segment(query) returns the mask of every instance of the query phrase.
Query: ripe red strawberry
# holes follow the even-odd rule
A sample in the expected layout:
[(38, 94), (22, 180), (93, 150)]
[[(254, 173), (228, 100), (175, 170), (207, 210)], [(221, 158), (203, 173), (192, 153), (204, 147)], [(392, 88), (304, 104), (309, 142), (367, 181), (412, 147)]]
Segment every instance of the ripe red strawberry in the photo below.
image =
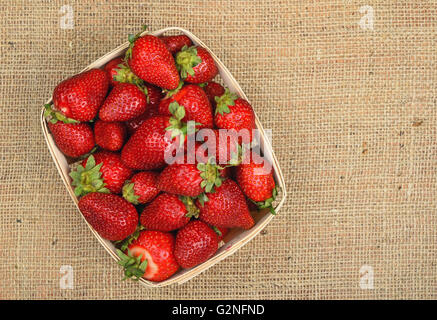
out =
[(203, 192), (213, 192), (215, 186), (221, 186), (222, 181), (219, 168), (213, 164), (209, 163), (203, 163), (191, 164), (184, 160), (184, 163), (173, 163), (168, 166), (162, 171), (158, 177), (157, 184), (158, 189), (169, 193), (192, 197), (197, 197)]
[(103, 104), (99, 112), (100, 119), (107, 121), (126, 121), (134, 118), (144, 113), (147, 107), (147, 98), (144, 92), (135, 85), (130, 83), (120, 83), (113, 88)]
[(77, 158), (90, 152), (94, 148), (95, 144), (94, 136), (91, 127), (86, 123), (80, 123), (75, 120), (67, 118), (62, 114), (52, 109), (51, 105), (45, 105), (46, 110), (44, 114), (47, 120), (48, 125), (56, 144), (61, 151), (66, 155), (73, 158)]
[(149, 170), (161, 168), (166, 165), (166, 150), (170, 147), (172, 143), (178, 143), (176, 139), (172, 140), (171, 136), (167, 133), (166, 128), (170, 126), (170, 117), (164, 116), (155, 116), (144, 121), (143, 123), (130, 138), (123, 148), (121, 154), (121, 158), (124, 164), (132, 169), (141, 170)]
[(173, 57), (162, 40), (152, 35), (147, 35), (140, 37), (136, 36), (130, 36), (131, 45), (126, 53), (126, 57), (130, 68), (134, 74), (145, 81), (153, 84), (165, 89), (171, 90), (177, 88), (179, 81), (179, 76)]
[(143, 171), (137, 173), (128, 181), (127, 181), (123, 188), (123, 197), (130, 202), (134, 204), (138, 204), (140, 203), (144, 204), (149, 202), (153, 199), (158, 195), (159, 191), (156, 186), (158, 173), (150, 171)]
[(197, 85), (189, 84), (184, 86), (170, 97), (161, 101), (159, 107), (160, 114), (165, 115), (170, 115), (172, 114), (170, 106), (172, 103), (174, 107), (182, 106), (185, 111), (185, 115), (182, 121), (187, 122), (191, 120), (200, 123), (195, 127), (202, 128), (213, 128), (213, 117), (211, 105), (204, 91)]
[(224, 87), (218, 83), (213, 81), (208, 81), (203, 88), (211, 104), (214, 108), (216, 104), (215, 97), (219, 97), (223, 95), (225, 91)]
[(56, 144), (61, 151), (66, 155), (73, 158), (76, 158), (86, 154), (92, 150), (95, 145), (93, 133), (91, 127), (86, 123), (64, 123), (61, 121), (54, 123), (48, 123), (48, 126), (51, 132)]
[(229, 232), (229, 228), (225, 228), (221, 227), (211, 226), (211, 228), (215, 231), (218, 236), (219, 243)]
[(147, 90), (147, 97), (148, 101), (146, 111), (139, 116), (126, 122), (127, 127), (130, 134), (133, 134), (144, 121), (150, 117), (155, 116), (159, 114), (158, 109), (159, 104), (162, 98), (162, 94), (161, 89), (155, 86), (146, 83), (144, 85)]
[(255, 121), (255, 117), (252, 106), (245, 100), (241, 98), (238, 98), (236, 94), (230, 92), (227, 88), (226, 91), (222, 96), (216, 98), (217, 106), (215, 112), (215, 116), (214, 121), (217, 127), (222, 129), (235, 130), (241, 136), (244, 143), (248, 143), (252, 141), (253, 137), (253, 133), (252, 130), (256, 128)]
[(207, 193), (208, 201), (204, 201), (203, 207), (199, 201), (198, 205), (200, 212), (199, 219), (207, 223), (215, 226), (228, 228), (239, 227), (245, 229), (249, 229), (254, 225), (254, 221), (248, 209), (244, 195), (236, 183), (230, 179), (226, 179), (220, 186), (215, 188), (215, 193)]
[(121, 250), (117, 250), (117, 255), (122, 259), (118, 262), (124, 269), (125, 279), (135, 277), (132, 279), (137, 280), (142, 277), (151, 281), (162, 281), (167, 279), (173, 275), (179, 268), (174, 255), (175, 242), (173, 234), (157, 231), (141, 231), (138, 237), (128, 247), (124, 254)]
[(166, 45), (168, 50), (173, 54), (178, 52), (179, 51), (185, 46), (189, 46), (193, 45), (191, 40), (188, 36), (184, 35), (176, 35), (174, 36), (162, 36), (160, 37)]
[(242, 190), (246, 196), (257, 204), (259, 208), (269, 208), (274, 214), (274, 209), (272, 208), (272, 204), (275, 199), (277, 192), (275, 187), (275, 183), (273, 175), (272, 166), (267, 160), (252, 152), (253, 153), (246, 153), (242, 162), (236, 169), (236, 180)]
[(178, 196), (166, 193), (161, 193), (144, 209), (140, 217), (140, 224), (149, 230), (166, 231), (172, 231), (180, 228), (187, 224), (192, 216), (198, 216), (198, 209), (193, 202), (191, 198), (187, 197), (183, 197), (179, 198)]
[(127, 132), (126, 127), (123, 123), (117, 122), (106, 122), (101, 120), (97, 120), (94, 126), (94, 132), (96, 144), (102, 148), (111, 151), (116, 151), (121, 149), (123, 145), (126, 138)]
[(121, 162), (120, 154), (107, 151), (99, 151), (86, 159), (73, 171), (69, 173), (73, 180), (72, 185), (76, 187), (74, 191), (77, 197), (91, 192), (120, 193), (125, 182), (134, 172)]
[(196, 220), (189, 223), (179, 231), (176, 237), (175, 250), (174, 252), (176, 260), (181, 267), (186, 269), (194, 267), (206, 261), (215, 254), (218, 248), (218, 242), (219, 244), (218, 236), (208, 225), (201, 221)]
[(91, 69), (91, 70), (81, 73), (63, 81), (57, 85), (53, 93), (53, 101), (54, 107), (67, 117), (79, 121), (89, 121), (94, 119), (99, 109), (103, 102), (107, 92), (108, 91), (109, 81), (107, 74), (103, 70), (95, 69)]
[(120, 83), (132, 83), (138, 85), (143, 85), (143, 80), (137, 77), (129, 68), (125, 62), (121, 57), (119, 57), (112, 60), (105, 65), (104, 69), (108, 75), (110, 82), (111, 86), (114, 87)]
[(145, 89), (146, 88), (148, 104), (149, 108), (154, 107), (156, 107), (157, 108), (163, 96), (162, 91), (161, 89), (153, 85), (146, 83), (144, 85)]
[(198, 46), (194, 46), (190, 47), (184, 46), (181, 51), (176, 54), (176, 66), (180, 72), (181, 78), (185, 81), (190, 83), (194, 83), (198, 84), (210, 81), (218, 74), (218, 70), (215, 64), (214, 60), (209, 52), (205, 48)]
[(114, 241), (123, 240), (134, 232), (138, 223), (138, 215), (134, 206), (122, 198), (116, 195), (93, 192), (95, 193), (90, 193), (81, 198), (78, 205), (80, 210), (88, 223), (96, 230), (99, 235), (108, 240)]
[(111, 86), (114, 86), (120, 82), (114, 79), (118, 72), (125, 63), (121, 57), (117, 57), (107, 63), (104, 67), (105, 72), (108, 74), (109, 79)]

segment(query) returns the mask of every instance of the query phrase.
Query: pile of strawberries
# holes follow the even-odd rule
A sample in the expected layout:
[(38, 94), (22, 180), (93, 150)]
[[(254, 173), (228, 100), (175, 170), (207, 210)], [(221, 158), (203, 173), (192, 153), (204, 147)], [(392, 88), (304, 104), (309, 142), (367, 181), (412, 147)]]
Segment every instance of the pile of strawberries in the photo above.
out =
[(214, 255), (230, 228), (250, 229), (255, 223), (250, 210), (256, 208), (271, 208), (277, 192), (271, 168), (262, 156), (251, 149), (256, 145), (254, 112), (250, 104), (213, 80), (219, 72), (208, 50), (194, 45), (186, 35), (158, 36), (137, 34), (129, 36), (130, 45), (124, 56), (111, 61), (102, 69), (92, 69), (58, 83), (53, 93), (53, 105), (47, 105), (45, 114), (49, 128), (57, 146), (73, 163), (70, 174), (81, 212), (85, 218), (102, 237), (115, 243), (126, 278), (160, 281), (167, 279), (181, 268), (191, 268), (204, 262)]

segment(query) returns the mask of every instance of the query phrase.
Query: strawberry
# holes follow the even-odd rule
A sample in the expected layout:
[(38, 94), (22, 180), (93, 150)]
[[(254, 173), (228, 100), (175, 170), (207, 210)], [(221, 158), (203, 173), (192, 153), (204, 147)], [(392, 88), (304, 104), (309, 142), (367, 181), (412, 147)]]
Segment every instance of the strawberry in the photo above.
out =
[(272, 204), (277, 194), (271, 164), (267, 162), (254, 152), (246, 154), (241, 164), (236, 169), (236, 180), (245, 195), (257, 204), (259, 208), (269, 208), (275, 214)]
[(61, 121), (54, 123), (48, 123), (48, 126), (52, 134), (56, 144), (61, 151), (66, 155), (70, 157), (75, 158), (79, 157), (88, 153), (92, 150), (95, 145), (92, 129), (87, 123), (64, 123)]
[(121, 83), (114, 87), (106, 99), (99, 112), (100, 119), (107, 121), (124, 121), (132, 119), (140, 115), (146, 111), (147, 105), (147, 98), (143, 90), (139, 89), (136, 85), (129, 83)]
[(108, 240), (114, 241), (123, 240), (134, 232), (138, 223), (138, 215), (134, 206), (119, 196), (112, 194), (106, 194), (97, 192), (93, 192), (86, 195), (80, 199), (78, 205), (80, 210), (88, 223), (96, 230), (99, 235)]
[(175, 93), (170, 93), (170, 97), (165, 99), (160, 102), (159, 109), (160, 114), (165, 115), (170, 115), (173, 113), (171, 108), (176, 109), (182, 106), (185, 112), (185, 116), (182, 120), (183, 122), (194, 121), (198, 123), (197, 128), (213, 128), (213, 118), (211, 105), (204, 91), (197, 85), (189, 84), (183, 86)]
[(94, 126), (94, 132), (96, 144), (102, 148), (111, 151), (116, 151), (121, 149), (123, 145), (126, 138), (127, 132), (126, 127), (123, 123), (117, 122), (106, 122), (101, 120), (97, 120)]
[(161, 36), (160, 39), (165, 43), (168, 50), (173, 54), (179, 51), (185, 46), (189, 46), (193, 45), (191, 40), (188, 36), (184, 35), (176, 35), (174, 36)]
[(222, 182), (219, 167), (211, 163), (206, 163), (191, 164), (184, 160), (184, 163), (178, 163), (176, 162), (168, 166), (162, 171), (158, 177), (157, 184), (158, 189), (169, 193), (192, 197), (197, 197), (203, 192), (213, 192), (215, 186), (220, 186)]
[(144, 209), (140, 217), (140, 224), (149, 230), (166, 231), (171, 231), (179, 229), (188, 223), (190, 219), (190, 217), (198, 215), (198, 209), (193, 202), (191, 198), (187, 197), (183, 197), (179, 198), (178, 196), (166, 193), (161, 193)]
[(133, 73), (145, 81), (153, 84), (165, 89), (171, 90), (177, 88), (180, 79), (173, 57), (162, 40), (155, 36), (151, 35), (146, 35), (140, 38), (138, 33), (136, 36), (131, 35), (129, 36), (130, 46), (126, 53), (126, 60)]
[(211, 104), (214, 108), (216, 104), (215, 97), (219, 97), (223, 95), (225, 91), (224, 87), (218, 83), (213, 81), (209, 81), (203, 86), (203, 90), (204, 90)]
[(146, 83), (144, 86), (147, 90), (147, 97), (148, 101), (146, 111), (139, 116), (126, 122), (127, 127), (130, 134), (133, 134), (140, 125), (147, 119), (151, 117), (159, 114), (158, 109), (159, 104), (162, 98), (162, 94), (161, 89), (155, 86)]
[(115, 86), (120, 82), (114, 79), (118, 72), (125, 63), (121, 57), (117, 57), (108, 62), (104, 67), (104, 71), (107, 73), (110, 83), (110, 85), (114, 87)]
[(132, 169), (141, 170), (149, 170), (163, 168), (166, 164), (166, 150), (174, 143), (172, 138), (167, 133), (166, 128), (170, 126), (170, 117), (164, 116), (156, 116), (145, 120), (142, 124), (129, 139), (123, 148), (121, 154), (121, 158), (124, 164)]
[(132, 176), (130, 180), (126, 182), (123, 188), (123, 197), (130, 202), (134, 204), (138, 204), (140, 203), (144, 204), (149, 202), (153, 199), (158, 195), (159, 191), (156, 186), (158, 173), (150, 171), (142, 171), (144, 172), (139, 172)]
[(57, 146), (64, 154), (70, 157), (75, 158), (82, 156), (90, 152), (94, 148), (95, 144), (94, 136), (90, 125), (86, 123), (80, 123), (75, 120), (67, 118), (61, 113), (53, 110), (51, 105), (45, 105), (46, 110), (44, 114), (48, 122), (48, 126), (51, 132)]
[(148, 107), (150, 108), (154, 107), (157, 108), (162, 98), (163, 94), (161, 89), (153, 85), (146, 83), (145, 82), (144, 86), (147, 92)]
[(215, 193), (207, 193), (208, 200), (202, 204), (200, 200), (197, 200), (199, 209), (200, 210), (199, 219), (207, 223), (215, 226), (228, 228), (239, 227), (245, 229), (249, 229), (254, 225), (254, 221), (248, 209), (244, 195), (236, 183), (232, 179), (227, 179), (220, 184), (222, 185), (215, 188)]
[(214, 60), (209, 52), (205, 48), (198, 46), (184, 46), (181, 51), (176, 54), (176, 66), (180, 72), (181, 78), (185, 81), (190, 83), (194, 83), (198, 84), (210, 81), (218, 74), (218, 70), (215, 64)]
[(157, 231), (141, 231), (138, 237), (130, 244), (125, 252), (117, 249), (117, 255), (122, 259), (118, 262), (124, 269), (125, 278), (131, 278), (137, 280), (142, 277), (151, 281), (162, 281), (167, 279), (173, 275), (179, 268), (174, 255), (175, 241), (174, 236), (169, 233)]
[(194, 267), (206, 261), (215, 254), (218, 248), (218, 242), (219, 244), (218, 236), (208, 225), (201, 221), (196, 220), (190, 222), (177, 233), (174, 253), (176, 260), (181, 267), (186, 269)]
[(127, 179), (129, 179), (133, 172), (122, 163), (119, 154), (107, 151), (100, 151), (82, 161), (81, 165), (78, 165), (76, 169), (69, 174), (73, 180), (71, 185), (75, 186), (74, 191), (77, 197), (91, 192), (117, 193), (115, 194), (121, 193), (123, 185)]
[(241, 98), (238, 98), (236, 94), (230, 92), (227, 88), (226, 91), (222, 96), (215, 98), (217, 104), (214, 121), (218, 128), (230, 130), (234, 130), (241, 136), (244, 143), (248, 143), (252, 141), (253, 137), (253, 132), (252, 130), (256, 128), (255, 121), (255, 115), (251, 106), (247, 101)]
[(215, 231), (218, 236), (218, 238), (219, 242), (223, 240), (225, 236), (229, 233), (229, 228), (225, 228), (221, 227), (211, 226), (211, 228)]
[(114, 87), (120, 83), (130, 83), (142, 86), (144, 84), (143, 80), (137, 77), (129, 68), (123, 58), (119, 57), (112, 60), (105, 65), (104, 69), (108, 75), (110, 82), (111, 86)]
[(105, 71), (97, 69), (91, 69), (91, 70), (81, 73), (59, 83), (54, 90), (53, 95), (53, 101), (54, 107), (67, 117), (79, 121), (89, 121), (94, 119), (99, 109), (103, 102), (108, 90), (109, 83), (109, 79)]

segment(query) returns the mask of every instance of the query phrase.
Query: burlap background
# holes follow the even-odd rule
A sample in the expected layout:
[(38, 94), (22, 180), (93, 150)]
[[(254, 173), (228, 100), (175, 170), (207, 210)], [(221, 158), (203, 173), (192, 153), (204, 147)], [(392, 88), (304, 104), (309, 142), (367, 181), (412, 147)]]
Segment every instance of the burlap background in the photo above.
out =
[[(0, 164), (0, 298), (158, 299), (181, 298), (193, 299), (252, 298), (437, 298), (436, 131), (437, 38), (436, 1), (339, 0), (323, 1), (132, 1), (60, 1), (2, 1), (0, 5), (1, 62)], [(205, 41), (229, 68), (250, 98), (264, 126), (273, 130), (273, 146), (286, 178), (290, 196), (284, 208), (263, 233), (237, 253), (184, 285), (149, 290), (132, 282), (120, 282), (120, 269), (92, 236), (73, 205), (50, 158), (38, 122), (40, 108), (58, 82), (79, 70), (124, 41), (128, 33), (135, 31), (145, 22), (153, 30), (168, 26), (179, 26), (189, 29)], [(74, 290), (60, 290), (60, 265), (71, 265), (74, 269)], [(74, 30), (60, 29), (61, 6), (66, 4), (74, 8)], [(365, 264), (374, 269), (374, 290), (360, 289), (360, 269)], [(363, 14), (358, 10), (366, 4), (374, 9), (374, 30), (360, 28), (359, 22)]]

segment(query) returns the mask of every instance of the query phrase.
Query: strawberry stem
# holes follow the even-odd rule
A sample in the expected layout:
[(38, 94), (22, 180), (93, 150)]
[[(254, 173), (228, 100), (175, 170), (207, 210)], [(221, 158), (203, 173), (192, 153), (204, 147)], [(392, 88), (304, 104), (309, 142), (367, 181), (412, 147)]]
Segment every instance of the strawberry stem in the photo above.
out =
[(198, 56), (196, 46), (187, 47), (186, 44), (181, 50), (181, 51), (177, 53), (176, 58), (176, 66), (180, 74), (182, 79), (187, 78), (188, 74), (192, 76), (196, 76), (193, 68), (202, 62), (201, 58)]
[(121, 83), (131, 83), (136, 85), (140, 87), (141, 90), (144, 90), (142, 86), (144, 85), (144, 81), (135, 75), (131, 70), (126, 64), (119, 64), (117, 69), (117, 74), (113, 77), (115, 81), (117, 81)]
[(219, 113), (219, 114), (223, 115), (223, 113), (230, 113), (229, 105), (230, 106), (234, 106), (235, 104), (235, 100), (239, 97), (234, 93), (230, 92), (228, 88), (227, 89), (226, 87), (225, 92), (222, 96), (216, 96), (215, 99), (216, 103), (216, 107), (215, 114)]
[(196, 206), (193, 200), (193, 198), (186, 196), (180, 196), (179, 198), (184, 204), (187, 210), (187, 211), (186, 217), (193, 218), (191, 217), (198, 218), (199, 216), (199, 210)]
[(200, 175), (203, 180), (201, 183), (201, 187), (205, 190), (206, 193), (214, 193), (215, 191), (214, 187), (220, 187), (223, 179), (220, 175), (220, 170), (224, 168), (218, 166), (214, 163), (214, 159), (212, 156), (205, 165), (205, 163), (197, 163), (197, 170), (201, 171)]
[(67, 117), (59, 111), (58, 111), (54, 109), (53, 108), (51, 104), (48, 104), (44, 105), (45, 109), (44, 113), (44, 117), (51, 123), (58, 123), (56, 122), (61, 121), (68, 124), (69, 123), (79, 123), (79, 121)]
[(276, 212), (274, 208), (273, 207), (273, 203), (275, 200), (278, 194), (277, 187), (274, 187), (272, 191), (272, 197), (264, 201), (258, 202), (251, 200), (256, 206), (257, 204), (258, 209), (262, 209), (267, 208), (270, 210), (271, 214), (276, 215)]
[(137, 281), (144, 275), (147, 267), (148, 262), (147, 259), (141, 262), (142, 254), (137, 257), (133, 256), (130, 250), (127, 248), (127, 254), (120, 250), (118, 248), (116, 252), (121, 260), (117, 263), (122, 266), (124, 270), (124, 278), (121, 280), (131, 279)]
[(71, 185), (75, 186), (74, 193), (78, 197), (94, 192), (109, 193), (111, 192), (104, 186), (106, 185), (103, 181), (101, 169), (103, 163), (96, 165), (95, 160), (93, 155), (90, 155), (87, 160), (86, 166), (78, 165), (76, 169), (68, 174), (73, 180)]
[(135, 240), (138, 239), (139, 236), (141, 231), (145, 229), (142, 225), (138, 225), (135, 231), (131, 235), (124, 239), (119, 241), (115, 241), (114, 244), (118, 246), (119, 246), (120, 250), (125, 251), (127, 250), (129, 245)]
[(138, 200), (140, 197), (140, 196), (135, 194), (134, 187), (134, 183), (130, 182), (131, 181), (126, 181), (125, 185), (123, 186), (122, 191), (123, 198), (127, 200), (127, 201), (136, 205), (140, 204), (139, 203)]

